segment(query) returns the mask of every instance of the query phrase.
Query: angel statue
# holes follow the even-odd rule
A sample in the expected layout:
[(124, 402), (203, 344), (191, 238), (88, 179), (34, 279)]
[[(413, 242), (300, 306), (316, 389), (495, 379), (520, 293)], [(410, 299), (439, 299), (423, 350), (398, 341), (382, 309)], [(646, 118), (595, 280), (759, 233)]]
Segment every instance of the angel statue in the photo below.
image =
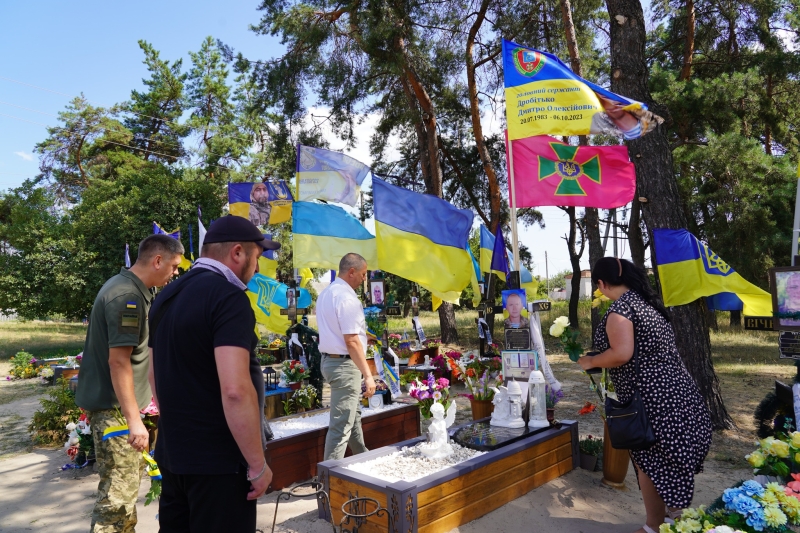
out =
[(500, 386), (499, 388), (495, 387), (490, 387), (494, 392), (492, 402), (494, 406), (490, 423), (490, 425), (498, 425), (497, 421), (506, 421), (509, 417), (509, 409), (507, 390), (506, 386)]
[(444, 407), (440, 402), (435, 402), (430, 409), (433, 419), (429, 429), (430, 438), (428, 443), (423, 444), (420, 448), (421, 453), (427, 457), (433, 459), (444, 458), (452, 454), (454, 450), (450, 444), (447, 430), (454, 422), (457, 407), (454, 400), (447, 410), (446, 417)]

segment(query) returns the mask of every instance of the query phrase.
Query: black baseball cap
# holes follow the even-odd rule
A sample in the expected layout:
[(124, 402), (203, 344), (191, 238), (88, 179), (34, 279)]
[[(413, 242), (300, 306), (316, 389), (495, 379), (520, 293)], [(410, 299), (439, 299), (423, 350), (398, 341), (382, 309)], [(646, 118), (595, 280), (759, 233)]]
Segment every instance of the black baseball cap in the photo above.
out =
[(257, 227), (249, 220), (242, 217), (231, 215), (227, 215), (216, 220), (211, 224), (204, 238), (204, 243), (236, 242), (254, 242), (261, 246), (264, 250), (276, 250), (280, 248), (281, 244), (265, 237)]

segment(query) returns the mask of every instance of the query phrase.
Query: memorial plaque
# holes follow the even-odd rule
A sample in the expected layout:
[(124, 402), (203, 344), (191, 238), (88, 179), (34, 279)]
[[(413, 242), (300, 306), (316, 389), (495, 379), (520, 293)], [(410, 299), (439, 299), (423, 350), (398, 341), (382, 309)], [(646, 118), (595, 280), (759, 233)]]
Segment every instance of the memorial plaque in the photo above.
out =
[(761, 330), (774, 331), (773, 318), (768, 316), (763, 317), (757, 316), (744, 316), (744, 329), (749, 330)]
[(505, 348), (508, 350), (531, 350), (531, 337), (529, 328), (508, 328), (504, 330), (505, 336)]
[(513, 443), (522, 439), (550, 428), (528, 428), (527, 426), (522, 428), (510, 428), (495, 426), (491, 426), (489, 422), (477, 422), (461, 428), (452, 437), (453, 441), (460, 445), (474, 450), (485, 451), (491, 451)]
[(400, 316), (402, 315), (402, 311), (400, 306), (390, 306), (386, 308), (386, 315), (389, 316)]
[(779, 344), (780, 358), (800, 359), (800, 331), (781, 331), (779, 337)]
[(533, 312), (546, 311), (551, 311), (551, 301), (536, 301), (531, 303), (532, 309)]

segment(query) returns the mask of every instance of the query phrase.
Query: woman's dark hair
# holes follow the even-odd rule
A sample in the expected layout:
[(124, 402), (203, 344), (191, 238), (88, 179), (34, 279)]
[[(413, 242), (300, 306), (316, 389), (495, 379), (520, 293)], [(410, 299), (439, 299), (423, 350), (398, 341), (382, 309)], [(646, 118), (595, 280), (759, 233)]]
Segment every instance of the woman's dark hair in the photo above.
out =
[(656, 293), (650, 283), (646, 272), (629, 261), (612, 257), (605, 257), (597, 261), (592, 271), (592, 282), (596, 285), (600, 279), (605, 283), (612, 286), (624, 285), (638, 293), (650, 305), (654, 308), (669, 322), (670, 317), (660, 298)]

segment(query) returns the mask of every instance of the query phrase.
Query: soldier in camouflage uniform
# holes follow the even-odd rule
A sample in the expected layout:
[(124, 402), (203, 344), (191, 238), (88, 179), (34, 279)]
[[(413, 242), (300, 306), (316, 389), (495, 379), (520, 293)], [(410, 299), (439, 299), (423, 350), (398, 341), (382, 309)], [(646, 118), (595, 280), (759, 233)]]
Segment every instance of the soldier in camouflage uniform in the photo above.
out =
[[(123, 269), (104, 284), (96, 298), (90, 317), (76, 394), (76, 403), (86, 410), (91, 424), (100, 478), (97, 498), (92, 514), (91, 532), (96, 533), (133, 532), (136, 524), (136, 502), (144, 463), (141, 452), (148, 449), (148, 433), (138, 413), (151, 402), (152, 394), (148, 380), (149, 360), (147, 315), (153, 298), (150, 288), (165, 285), (176, 273), (184, 252), (181, 242), (165, 235), (152, 235), (141, 242), (136, 263), (129, 270)], [(104, 430), (121, 425), (128, 425), (128, 434), (103, 440)]]

